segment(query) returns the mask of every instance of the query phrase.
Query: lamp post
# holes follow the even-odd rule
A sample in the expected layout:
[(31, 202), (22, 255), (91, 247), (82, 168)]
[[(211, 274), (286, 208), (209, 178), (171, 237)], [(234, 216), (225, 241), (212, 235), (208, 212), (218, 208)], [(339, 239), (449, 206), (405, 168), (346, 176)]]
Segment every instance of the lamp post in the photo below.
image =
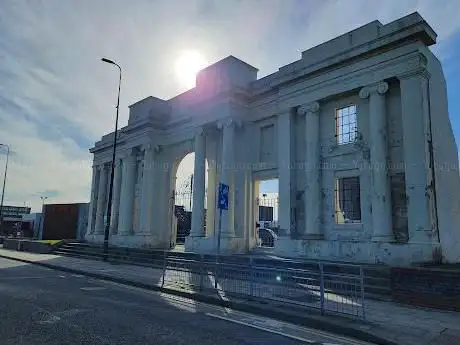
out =
[(118, 127), (119, 107), (120, 96), (121, 82), (121, 67), (115, 62), (105, 58), (100, 59), (106, 63), (112, 64), (118, 67), (119, 71), (119, 76), (118, 93), (116, 111), (115, 127), (113, 143), (112, 152), (111, 173), (110, 177), (109, 192), (106, 215), (105, 223), (104, 240), (104, 253), (103, 260), (107, 262), (108, 256), (108, 250), (109, 234), (111, 218), (112, 199), (113, 193), (114, 176), (115, 160)]
[(10, 149), (8, 145), (0, 143), (0, 146), (3, 146), (7, 148), (6, 162), (5, 167), (3, 183), (1, 199), (0, 204), (0, 230), (3, 223), (3, 207), (4, 197), (6, 182), (8, 165)]
[(39, 239), (42, 239), (42, 233), (41, 228), (43, 223), (44, 217), (44, 205), (45, 201), (49, 198), (46, 196), (41, 196), (40, 198), (42, 202), (41, 217), (40, 215), (38, 230), (38, 235)]

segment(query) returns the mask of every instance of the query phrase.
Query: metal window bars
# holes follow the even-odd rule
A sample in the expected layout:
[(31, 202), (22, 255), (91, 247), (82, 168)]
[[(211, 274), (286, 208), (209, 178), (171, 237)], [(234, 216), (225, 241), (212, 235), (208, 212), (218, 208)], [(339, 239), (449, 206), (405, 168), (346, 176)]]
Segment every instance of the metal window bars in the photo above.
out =
[(336, 130), (336, 134), (335, 134), (338, 145), (341, 145), (355, 142), (357, 135), (357, 106), (352, 104), (346, 107), (336, 109), (335, 116)]

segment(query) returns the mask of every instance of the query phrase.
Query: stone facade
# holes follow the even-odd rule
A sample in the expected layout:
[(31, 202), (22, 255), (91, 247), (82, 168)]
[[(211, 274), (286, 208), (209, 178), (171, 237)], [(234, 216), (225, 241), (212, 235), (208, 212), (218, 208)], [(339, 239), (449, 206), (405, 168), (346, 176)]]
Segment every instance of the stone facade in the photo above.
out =
[[(301, 59), (283, 67), (273, 74), (257, 80), (257, 69), (234, 57), (230, 56), (204, 69), (198, 74), (195, 88), (168, 100), (149, 97), (131, 105), (128, 125), (120, 130), (118, 140), (110, 242), (116, 245), (167, 248), (173, 243), (175, 177), (179, 162), (188, 153), (195, 152), (192, 223), (190, 236), (186, 238), (186, 251), (216, 252), (219, 213), (216, 208), (216, 187), (220, 181), (230, 186), (229, 210), (222, 213), (221, 240), (222, 252), (248, 252), (256, 245), (256, 201), (259, 179), (279, 178), (279, 235), (272, 253), (284, 255), (368, 263), (409, 264), (415, 262), (460, 261), (460, 184), (457, 149), (448, 117), (446, 87), (441, 65), (428, 47), (436, 43), (436, 34), (417, 12), (385, 25), (375, 21), (302, 53)], [(102, 241), (113, 134), (105, 135), (90, 151), (95, 155), (87, 240)], [(208, 164), (208, 189), (205, 197), (206, 160)]]

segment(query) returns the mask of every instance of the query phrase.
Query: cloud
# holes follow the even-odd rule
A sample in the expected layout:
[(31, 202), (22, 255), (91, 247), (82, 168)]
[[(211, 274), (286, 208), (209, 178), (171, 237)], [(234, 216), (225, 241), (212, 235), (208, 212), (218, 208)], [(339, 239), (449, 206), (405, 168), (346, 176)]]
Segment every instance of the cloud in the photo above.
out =
[(6, 202), (21, 204), (27, 202), (37, 211), (41, 202), (38, 195), (47, 191), (54, 191), (48, 202), (88, 201), (92, 159), (87, 150), (102, 135), (112, 130), (116, 98), (117, 70), (99, 60), (104, 56), (117, 60), (123, 68), (121, 103), (121, 124), (126, 125), (128, 116), (128, 105), (148, 95), (170, 98), (183, 90), (174, 75), (174, 63), (178, 50), (197, 49), (211, 62), (232, 54), (259, 68), (261, 76), (274, 72), (281, 66), (298, 59), (301, 51), (375, 19), (385, 23), (418, 9), (438, 33), (441, 46), (440, 54), (450, 54), (448, 41), (459, 29), (460, 0), (425, 1), (311, 0), (235, 0), (155, 1), (139, 0), (128, 2), (122, 0), (104, 1), (64, 1), (60, 0), (34, 1), (17, 0), (3, 2), (0, 19), (0, 142), (9, 144), (16, 154), (11, 157), (11, 168), (8, 178)]

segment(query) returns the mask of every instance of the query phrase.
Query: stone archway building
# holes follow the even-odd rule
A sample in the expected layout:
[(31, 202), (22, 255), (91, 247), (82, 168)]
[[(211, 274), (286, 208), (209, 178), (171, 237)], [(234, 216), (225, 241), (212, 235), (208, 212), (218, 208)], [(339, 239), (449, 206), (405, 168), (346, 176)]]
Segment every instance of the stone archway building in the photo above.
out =
[[(436, 34), (417, 12), (385, 25), (376, 21), (303, 52), (300, 59), (259, 80), (256, 68), (232, 56), (226, 58), (204, 69), (198, 74), (195, 88), (168, 100), (149, 97), (131, 105), (128, 125), (119, 131), (110, 242), (117, 245), (157, 248), (169, 248), (173, 206), (171, 202), (176, 166), (185, 153), (195, 152), (192, 225), (191, 234), (186, 240), (186, 251), (215, 252), (217, 215), (215, 204), (216, 186), (220, 181), (230, 185), (230, 210), (222, 218), (222, 249), (225, 253), (250, 251), (255, 245), (256, 180), (276, 176), (279, 180), (279, 235), (273, 253), (291, 256), (374, 263), (394, 263), (429, 262), (443, 257), (447, 261), (459, 261), (459, 202), (460, 182), (457, 150), (448, 115), (446, 86), (440, 62), (427, 47), (436, 43)], [(92, 191), (87, 240), (102, 242), (113, 133), (102, 137), (90, 151), (94, 156)], [(205, 160), (208, 160), (208, 202), (204, 206)], [(206, 232), (203, 224), (206, 207)]]

